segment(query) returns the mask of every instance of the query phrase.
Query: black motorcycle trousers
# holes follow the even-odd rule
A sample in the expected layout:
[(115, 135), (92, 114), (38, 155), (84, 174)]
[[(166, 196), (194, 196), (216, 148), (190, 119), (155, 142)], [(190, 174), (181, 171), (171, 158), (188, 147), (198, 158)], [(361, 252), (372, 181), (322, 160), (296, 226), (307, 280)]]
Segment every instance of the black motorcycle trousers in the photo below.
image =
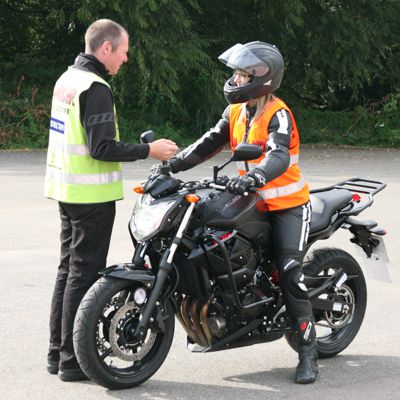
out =
[(276, 261), (280, 277), (280, 282), (284, 300), (289, 317), (294, 321), (305, 320), (312, 320), (312, 308), (304, 282), (304, 277), (301, 266), (305, 252), (305, 248), (308, 237), (311, 215), (311, 210), (310, 203), (301, 206), (289, 209), (269, 213), (272, 230), (274, 257)]
[(109, 248), (115, 215), (115, 202), (94, 204), (73, 204), (59, 203), (59, 209), (61, 221), (61, 233), (60, 237), (61, 247), (60, 262), (52, 299), (50, 317), (50, 344), (48, 358), (51, 362), (59, 360), (59, 369), (74, 369), (79, 367), (73, 350), (73, 326), (75, 315), (81, 300), (89, 288), (99, 277), (98, 272), (106, 266), (106, 260)]

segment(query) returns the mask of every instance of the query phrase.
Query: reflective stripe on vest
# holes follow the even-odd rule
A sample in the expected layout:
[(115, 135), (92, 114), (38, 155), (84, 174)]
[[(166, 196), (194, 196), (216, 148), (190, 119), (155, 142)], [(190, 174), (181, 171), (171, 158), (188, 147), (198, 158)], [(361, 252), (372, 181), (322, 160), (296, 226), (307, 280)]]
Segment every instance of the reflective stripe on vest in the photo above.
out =
[(120, 181), (122, 178), (122, 171), (117, 171), (105, 173), (97, 174), (69, 174), (53, 168), (47, 168), (47, 177), (67, 184), (84, 185), (89, 185), (108, 184)]
[(278, 187), (266, 189), (260, 189), (258, 190), (258, 194), (265, 200), (281, 197), (287, 196), (295, 193), (299, 191), (304, 187), (306, 183), (303, 177), (298, 181), (285, 186)]
[(68, 154), (81, 155), (89, 155), (89, 151), (87, 145), (83, 144), (79, 144), (65, 143), (62, 136), (55, 134), (52, 131), (50, 134), (48, 151), (63, 152)]

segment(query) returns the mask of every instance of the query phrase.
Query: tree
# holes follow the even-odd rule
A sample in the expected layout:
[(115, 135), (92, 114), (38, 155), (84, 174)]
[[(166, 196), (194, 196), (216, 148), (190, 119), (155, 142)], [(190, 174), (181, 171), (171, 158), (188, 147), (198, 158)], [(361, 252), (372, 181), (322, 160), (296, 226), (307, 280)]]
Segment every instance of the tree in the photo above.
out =
[(14, 85), (23, 75), (28, 82), (40, 86), (47, 86), (61, 70), (65, 68), (65, 64), (71, 63), (82, 41), (83, 28), (75, 18), (74, 12), (80, 2), (76, 1), (65, 2), (60, 0), (0, 0), (0, 34), (2, 38), (0, 45), (0, 52), (2, 56), (0, 63), (0, 72), (5, 86)]
[(158, 125), (163, 135), (176, 133), (190, 141), (202, 133), (216, 122), (226, 105), (221, 88), (233, 72), (217, 60), (219, 55), (234, 44), (258, 40), (276, 44), (284, 56), (286, 69), (282, 85), (278, 92), (285, 100), (303, 106), (336, 111), (357, 109), (361, 107), (380, 108), (389, 101), (391, 109), (396, 108), (399, 97), (400, 63), (399, 24), (400, 0), (284, 0), (200, 0), (137, 0), (129, 2), (121, 0), (69, 0), (0, 0), (0, 90), (3, 98), (22, 86), (28, 93), (17, 91), (19, 96), (25, 95), (28, 103), (34, 92), (42, 97), (49, 108), (52, 87), (57, 77), (84, 47), (83, 36), (88, 25), (98, 18), (110, 18), (122, 24), (130, 34), (130, 61), (112, 81), (120, 110), (121, 121), (132, 133)]
[(210, 0), (202, 0), (202, 13), (199, 17), (193, 16), (195, 28), (206, 42), (210, 44), (210, 53), (214, 59), (225, 49), (236, 43), (244, 43), (255, 39), (276, 44), (283, 54), (287, 66), (282, 88), (285, 94), (314, 106), (340, 110), (352, 108), (369, 101), (377, 100), (394, 91), (399, 87), (399, 53), (400, 47), (398, 39), (400, 32), (398, 21), (400, 14), (400, 2), (396, 0), (311, 0), (307, 1), (295, 0), (231, 0), (228, 7), (226, 2), (217, 2)]
[(211, 106), (208, 102), (204, 107), (204, 102), (214, 98), (221, 103), (222, 96), (216, 89), (220, 80), (220, 74), (213, 73), (213, 63), (206, 52), (207, 44), (192, 28), (191, 15), (195, 15), (200, 11), (196, 1), (183, 2), (176, 0), (151, 1), (147, 0), (139, 0), (132, 2), (117, 0), (112, 3), (102, 0), (88, 0), (78, 11), (79, 19), (87, 24), (105, 15), (123, 25), (130, 34), (130, 60), (127, 65), (115, 79), (121, 102), (131, 117), (148, 124), (149, 122), (158, 124), (169, 123), (179, 130), (203, 129), (213, 120), (207, 117), (206, 111)]

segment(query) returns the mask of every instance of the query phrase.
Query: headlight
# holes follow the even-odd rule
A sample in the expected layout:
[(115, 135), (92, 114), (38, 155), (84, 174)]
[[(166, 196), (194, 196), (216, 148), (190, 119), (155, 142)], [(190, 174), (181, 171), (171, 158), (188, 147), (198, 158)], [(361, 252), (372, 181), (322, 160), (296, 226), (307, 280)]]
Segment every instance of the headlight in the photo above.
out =
[(130, 227), (132, 234), (137, 241), (144, 241), (148, 239), (157, 232), (166, 214), (171, 208), (175, 202), (174, 200), (155, 203), (157, 204), (149, 204), (152, 199), (150, 195), (144, 195), (136, 203), (130, 222)]

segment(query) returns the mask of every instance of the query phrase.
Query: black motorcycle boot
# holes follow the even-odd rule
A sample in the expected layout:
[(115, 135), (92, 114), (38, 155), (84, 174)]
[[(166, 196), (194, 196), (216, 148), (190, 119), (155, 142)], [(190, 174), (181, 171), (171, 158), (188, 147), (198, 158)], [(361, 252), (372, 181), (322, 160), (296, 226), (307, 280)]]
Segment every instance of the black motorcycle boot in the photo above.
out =
[(312, 383), (316, 380), (318, 373), (318, 365), (317, 358), (318, 360), (317, 345), (315, 327), (313, 320), (309, 318), (303, 318), (294, 322), (294, 329), (298, 339), (298, 346), (299, 362), (296, 370), (295, 379), (295, 383), (304, 384)]
[(312, 383), (316, 380), (318, 373), (318, 361), (317, 363), (318, 356), (316, 348), (316, 344), (314, 340), (314, 343), (299, 346), (299, 362), (296, 371), (295, 378), (295, 382), (299, 384), (305, 384)]

